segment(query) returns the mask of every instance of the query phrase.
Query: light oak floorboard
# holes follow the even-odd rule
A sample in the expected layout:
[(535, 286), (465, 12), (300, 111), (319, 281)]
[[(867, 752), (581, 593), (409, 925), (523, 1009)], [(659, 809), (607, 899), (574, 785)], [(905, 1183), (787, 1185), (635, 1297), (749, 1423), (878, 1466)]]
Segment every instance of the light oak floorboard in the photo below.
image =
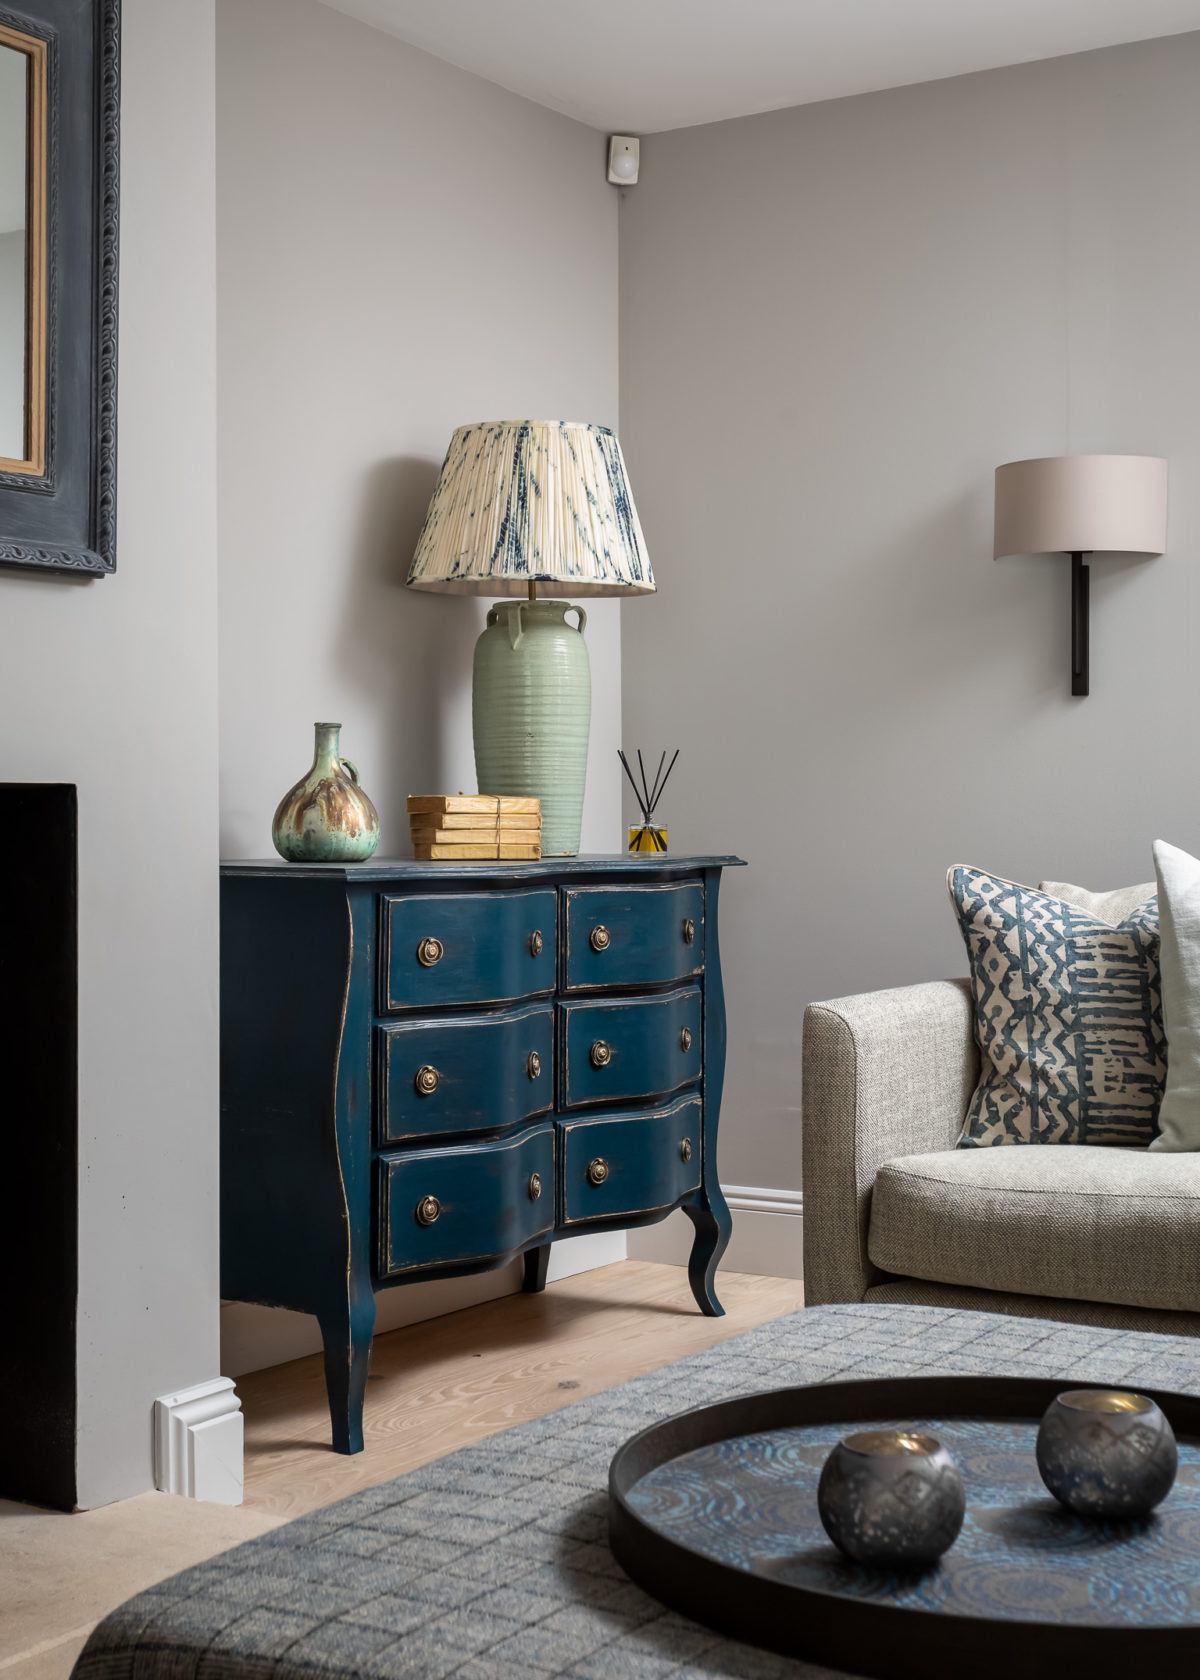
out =
[(279, 1520), (268, 1513), (187, 1500), (162, 1493), (152, 1493), (86, 1512), (67, 1514), (0, 1500), (0, 1680), (52, 1680), (66, 1675), (94, 1623), (129, 1597), (172, 1574), (277, 1526)]
[(288, 1519), (401, 1473), (520, 1422), (534, 1418), (799, 1308), (803, 1303), (799, 1281), (720, 1272), (716, 1285), (727, 1315), (705, 1319), (695, 1307), (683, 1268), (632, 1260), (552, 1283), (542, 1295), (514, 1295), (375, 1338), (364, 1422), (365, 1451), (351, 1458), (331, 1453), (321, 1358), (315, 1355), (238, 1379), (246, 1423), (246, 1507)]

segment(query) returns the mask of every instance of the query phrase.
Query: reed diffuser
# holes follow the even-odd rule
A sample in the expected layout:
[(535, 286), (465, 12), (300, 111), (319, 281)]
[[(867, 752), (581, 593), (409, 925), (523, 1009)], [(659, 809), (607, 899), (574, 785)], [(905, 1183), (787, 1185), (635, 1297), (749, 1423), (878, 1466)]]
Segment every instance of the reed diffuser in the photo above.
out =
[(630, 826), (628, 850), (632, 853), (650, 852), (665, 853), (668, 848), (668, 830), (653, 821), (654, 812), (679, 754), (678, 747), (668, 766), (665, 751), (661, 755), (658, 770), (651, 784), (647, 778), (641, 750), (636, 750), (641, 782), (640, 789), (624, 752), (618, 749), (620, 759), (642, 814), (641, 826)]

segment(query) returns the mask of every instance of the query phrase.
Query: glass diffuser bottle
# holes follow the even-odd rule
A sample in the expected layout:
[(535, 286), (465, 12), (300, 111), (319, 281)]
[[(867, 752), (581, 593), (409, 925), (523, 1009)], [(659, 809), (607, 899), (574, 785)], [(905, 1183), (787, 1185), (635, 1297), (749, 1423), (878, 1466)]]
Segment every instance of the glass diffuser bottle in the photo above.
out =
[(628, 827), (628, 849), (630, 853), (666, 853), (668, 849), (668, 832), (666, 826), (654, 821), (654, 812), (679, 753), (677, 748), (668, 766), (665, 749), (660, 758), (660, 762), (652, 784), (647, 780), (641, 749), (636, 750), (641, 782), (640, 788), (632, 772), (624, 752), (618, 749), (623, 768), (633, 790), (642, 814), (642, 823)]

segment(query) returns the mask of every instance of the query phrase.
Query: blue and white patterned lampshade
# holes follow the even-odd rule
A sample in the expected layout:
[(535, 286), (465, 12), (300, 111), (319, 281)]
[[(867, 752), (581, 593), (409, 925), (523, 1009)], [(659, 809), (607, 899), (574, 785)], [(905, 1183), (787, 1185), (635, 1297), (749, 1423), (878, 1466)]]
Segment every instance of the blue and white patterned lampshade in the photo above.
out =
[(526, 595), (530, 583), (560, 584), (573, 597), (654, 592), (655, 585), (617, 436), (609, 427), (561, 422), (515, 421), (478, 423), (454, 431), (411, 565), (407, 583), (422, 590), (501, 597)]

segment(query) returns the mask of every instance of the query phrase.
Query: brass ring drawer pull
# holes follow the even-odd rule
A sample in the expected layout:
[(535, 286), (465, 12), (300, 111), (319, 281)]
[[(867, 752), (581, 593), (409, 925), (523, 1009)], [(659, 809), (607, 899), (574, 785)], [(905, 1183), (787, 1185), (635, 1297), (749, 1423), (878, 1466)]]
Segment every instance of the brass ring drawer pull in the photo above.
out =
[(530, 1176), (528, 1187), (528, 1193), (530, 1201), (535, 1201), (540, 1198), (542, 1191), (542, 1182), (540, 1174), (535, 1172)]
[(531, 1051), (527, 1060), (527, 1074), (530, 1080), (535, 1080), (540, 1077), (541, 1071), (541, 1060), (538, 1051)]
[(609, 1164), (602, 1158), (594, 1158), (589, 1164), (587, 1170), (587, 1178), (592, 1185), (598, 1186), (604, 1183), (609, 1177)]
[(680, 1148), (680, 1154), (682, 1161), (686, 1163), (690, 1161), (692, 1153), (692, 1144), (690, 1138), (684, 1138), (681, 1143)]
[(440, 961), (444, 953), (443, 943), (435, 937), (427, 937), (420, 942), (417, 948), (417, 957), (420, 964), (425, 967), (432, 967)]
[(683, 939), (686, 944), (690, 945), (694, 942), (695, 934), (695, 924), (693, 918), (687, 918), (683, 920), (682, 929)]
[(530, 953), (533, 958), (537, 958), (542, 952), (544, 943), (542, 934), (540, 930), (535, 930), (530, 934), (528, 943)]
[(420, 1095), (425, 1096), (432, 1094), (438, 1087), (440, 1080), (440, 1075), (437, 1069), (430, 1065), (423, 1065), (418, 1071), (415, 1077), (415, 1088)]
[(611, 936), (608, 929), (601, 923), (593, 928), (590, 935), (590, 944), (594, 951), (601, 952), (609, 948), (611, 941)]
[(441, 1210), (440, 1201), (434, 1196), (424, 1196), (418, 1203), (415, 1212), (417, 1223), (423, 1227), (431, 1226), (439, 1217)]
[(592, 1044), (590, 1052), (590, 1060), (594, 1068), (601, 1068), (606, 1066), (610, 1063), (612, 1056), (611, 1046), (603, 1040), (598, 1040)]
[(690, 1028), (685, 1026), (681, 1031), (680, 1040), (680, 1048), (685, 1053), (690, 1050), (692, 1042), (692, 1033)]

